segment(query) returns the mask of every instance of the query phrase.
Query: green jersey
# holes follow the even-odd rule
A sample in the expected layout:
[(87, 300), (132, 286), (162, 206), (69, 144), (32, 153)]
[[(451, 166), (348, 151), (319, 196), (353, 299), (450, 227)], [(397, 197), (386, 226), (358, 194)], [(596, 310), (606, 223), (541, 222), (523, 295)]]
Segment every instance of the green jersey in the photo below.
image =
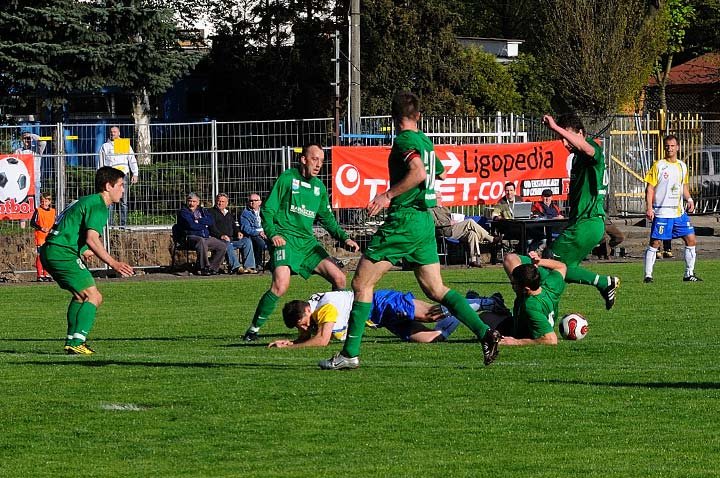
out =
[(343, 242), (349, 237), (346, 233), (338, 224), (331, 210), (326, 187), (317, 177), (305, 178), (297, 168), (292, 168), (282, 173), (276, 181), (261, 211), (264, 230), (267, 236), (271, 238), (276, 235), (284, 236), (291, 236), (302, 239), (307, 238), (314, 238), (313, 226), (316, 216), (323, 227), (335, 238)]
[(539, 267), (541, 279), (541, 294), (520, 297), (516, 297), (513, 311), (515, 338), (531, 338), (536, 339), (554, 331), (555, 320), (559, 312), (559, 303), (560, 297), (565, 287), (564, 277), (559, 272)]
[(585, 139), (595, 149), (593, 157), (581, 152), (574, 152), (570, 174), (570, 183), (568, 200), (570, 208), (569, 219), (570, 225), (580, 219), (605, 216), (604, 203), (607, 192), (608, 183), (603, 150), (590, 136)]
[(423, 162), (427, 176), (425, 182), (397, 196), (392, 198), (390, 207), (391, 211), (400, 208), (412, 208), (424, 210), (437, 206), (435, 191), (435, 177), (443, 172), (444, 168), (441, 162), (435, 155), (432, 142), (422, 131), (404, 130), (398, 134), (392, 147), (388, 161), (389, 178), (391, 187), (403, 179), (408, 173), (408, 163), (417, 154)]
[(53, 246), (64, 248), (79, 256), (87, 249), (86, 232), (91, 229), (101, 234), (108, 220), (108, 207), (100, 193), (83, 197), (69, 205), (58, 217), (54, 226), (48, 235), (46, 243)]

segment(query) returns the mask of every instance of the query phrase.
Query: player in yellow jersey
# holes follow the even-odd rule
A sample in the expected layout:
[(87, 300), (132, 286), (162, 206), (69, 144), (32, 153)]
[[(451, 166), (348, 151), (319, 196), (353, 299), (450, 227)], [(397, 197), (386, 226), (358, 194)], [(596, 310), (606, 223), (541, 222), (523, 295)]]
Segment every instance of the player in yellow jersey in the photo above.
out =
[(665, 158), (657, 161), (652, 165), (645, 178), (646, 184), (646, 216), (652, 223), (649, 245), (646, 250), (644, 262), (645, 274), (644, 282), (649, 283), (653, 282), (652, 274), (659, 246), (662, 240), (678, 238), (682, 238), (685, 244), (685, 250), (684, 257), (686, 266), (683, 281), (692, 282), (702, 281), (694, 272), (696, 257), (696, 238), (693, 227), (687, 214), (695, 211), (695, 205), (688, 188), (688, 169), (686, 164), (678, 158), (679, 147), (677, 137), (669, 134), (664, 140)]

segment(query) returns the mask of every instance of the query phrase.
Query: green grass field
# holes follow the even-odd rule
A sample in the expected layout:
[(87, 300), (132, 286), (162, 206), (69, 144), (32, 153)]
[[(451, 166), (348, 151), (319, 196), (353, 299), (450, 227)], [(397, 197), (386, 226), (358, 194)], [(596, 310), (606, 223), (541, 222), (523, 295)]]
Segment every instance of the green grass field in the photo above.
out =
[[(0, 476), (179, 477), (317, 476), (628, 477), (716, 477), (720, 468), (720, 364), (720, 316), (716, 286), (720, 281), (720, 261), (700, 261), (696, 271), (706, 282), (682, 283), (682, 261), (658, 261), (654, 285), (641, 284), (641, 264), (591, 264), (593, 270), (619, 275), (623, 280), (616, 307), (608, 313), (594, 288), (570, 285), (561, 304), (561, 312), (579, 311), (588, 317), (591, 331), (583, 342), (562, 341), (557, 347), (502, 348), (496, 364), (484, 368), (480, 347), (463, 327), (446, 344), (402, 344), (381, 330), (367, 332), (359, 371), (320, 372), (315, 364), (340, 348), (294, 350), (265, 348), (269, 340), (291, 335), (277, 313), (263, 330), (262, 344), (245, 345), (240, 339), (270, 276), (133, 281), (99, 281), (105, 300), (90, 341), (98, 354), (91, 357), (71, 357), (61, 353), (68, 295), (53, 284), (2, 285), (0, 364), (3, 388), (0, 452)], [(501, 268), (443, 271), (446, 283), (464, 293), (469, 287), (485, 294), (500, 290), (508, 300), (512, 293)], [(296, 277), (286, 298), (303, 298), (328, 286), (320, 278), (305, 282)], [(380, 286), (419, 292), (411, 273), (394, 271), (386, 276)]]

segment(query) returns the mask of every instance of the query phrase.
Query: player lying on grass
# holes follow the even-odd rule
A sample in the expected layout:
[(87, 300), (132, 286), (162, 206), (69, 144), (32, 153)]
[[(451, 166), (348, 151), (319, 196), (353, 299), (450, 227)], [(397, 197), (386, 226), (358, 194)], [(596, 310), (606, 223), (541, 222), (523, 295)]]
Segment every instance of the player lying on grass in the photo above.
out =
[[(448, 314), (447, 309), (438, 304), (435, 305), (416, 299), (412, 293), (392, 290), (379, 290), (374, 292), (371, 313), (367, 324), (374, 328), (380, 327), (385, 328), (404, 341), (424, 343), (444, 341), (451, 335), (460, 323), (458, 319)], [(353, 298), (353, 291), (335, 291), (315, 294), (308, 301), (294, 300), (287, 303), (283, 309), (283, 318), (287, 328), (298, 328), (298, 338), (294, 340), (279, 340), (271, 343), (268, 347), (323, 347), (328, 345), (333, 338), (341, 341), (345, 339)], [(468, 301), (475, 310), (498, 311), (504, 308), (501, 297), (472, 299)], [(423, 324), (429, 322), (437, 322), (432, 330)], [(503, 308), (498, 308), (498, 302)]]
[(529, 257), (512, 254), (506, 254), (503, 265), (516, 294), (512, 314), (506, 313), (488, 312), (481, 314), (481, 318), (491, 327), (497, 329), (503, 336), (500, 345), (533, 345), (538, 344), (557, 345), (557, 337), (554, 331), (555, 320), (558, 316), (559, 300), (565, 288), (565, 274), (568, 267), (559, 261), (541, 258), (536, 252), (531, 252)]
[(83, 197), (69, 205), (60, 215), (40, 250), (40, 255), (43, 267), (50, 273), (60, 287), (70, 292), (72, 296), (67, 312), (67, 334), (64, 350), (71, 355), (89, 355), (95, 352), (86, 345), (86, 339), (94, 324), (97, 310), (102, 302), (102, 296), (95, 285), (94, 279), (85, 264), (85, 259), (94, 255), (123, 276), (129, 276), (133, 274), (132, 266), (116, 260), (104, 249), (101, 234), (108, 220), (108, 205), (120, 202), (124, 192), (124, 172), (108, 166), (98, 168), (95, 177), (95, 194)]

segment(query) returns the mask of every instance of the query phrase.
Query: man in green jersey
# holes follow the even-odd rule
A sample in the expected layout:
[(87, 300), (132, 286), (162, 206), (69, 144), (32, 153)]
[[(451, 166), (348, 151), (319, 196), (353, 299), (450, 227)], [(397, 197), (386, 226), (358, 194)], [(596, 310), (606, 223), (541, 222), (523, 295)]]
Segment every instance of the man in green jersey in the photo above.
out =
[[(503, 335), (500, 345), (557, 345), (557, 337), (554, 331), (555, 322), (558, 318), (560, 297), (565, 288), (565, 275), (567, 268), (562, 262), (542, 258), (535, 252), (530, 252), (529, 257), (509, 253), (505, 256), (503, 265), (516, 294), (512, 316), (501, 317), (488, 313), (483, 314), (483, 318), (498, 329)], [(504, 322), (496, 324), (485, 318), (489, 316), (497, 317)]]
[(294, 272), (306, 279), (313, 273), (319, 274), (331, 283), (334, 290), (346, 288), (346, 277), (315, 237), (313, 227), (316, 216), (321, 224), (331, 235), (354, 251), (358, 251), (359, 247), (336, 222), (331, 210), (326, 187), (317, 177), (323, 165), (324, 155), (322, 147), (317, 144), (309, 144), (302, 149), (299, 168), (291, 168), (281, 174), (276, 181), (261, 211), (264, 232), (270, 241), (270, 267), (272, 271), (272, 285), (260, 299), (250, 326), (243, 337), (245, 341), (257, 341), (260, 328), (274, 311), (280, 297), (286, 293), (289, 287), (291, 273)]
[(106, 165), (97, 170), (95, 178), (95, 194), (83, 197), (69, 205), (59, 216), (40, 251), (41, 260), (44, 267), (57, 282), (60, 287), (67, 290), (73, 295), (67, 311), (67, 335), (64, 349), (68, 355), (89, 355), (95, 352), (86, 345), (86, 339), (94, 324), (97, 310), (102, 302), (102, 296), (95, 285), (94, 279), (88, 270), (84, 260), (93, 254), (123, 276), (133, 275), (133, 268), (126, 263), (115, 260), (105, 249), (100, 236), (108, 220), (108, 206), (117, 203), (122, 199), (124, 191), (124, 172)]
[(604, 204), (607, 192), (608, 180), (603, 150), (590, 136), (586, 137), (585, 128), (578, 116), (572, 113), (559, 117), (557, 123), (551, 115), (544, 116), (543, 121), (558, 134), (564, 145), (573, 155), (569, 166), (570, 184), (568, 201), (570, 206), (568, 225), (561, 235), (553, 242), (552, 249), (554, 256), (567, 265), (566, 282), (593, 285), (599, 290), (605, 301), (605, 305), (608, 310), (614, 306), (616, 290), (620, 283), (619, 277), (603, 276), (579, 267), (581, 262), (603, 238), (605, 217)]
[(432, 300), (446, 306), (454, 316), (471, 329), (481, 341), (485, 365), (492, 363), (497, 356), (500, 334), (483, 323), (461, 295), (445, 286), (442, 280), (435, 239), (434, 222), (428, 209), (436, 206), (434, 183), (436, 178), (444, 175), (442, 164), (434, 153), (432, 141), (417, 127), (420, 119), (419, 101), (416, 95), (409, 92), (398, 92), (392, 101), (392, 117), (398, 132), (389, 156), (388, 163), (390, 189), (372, 199), (367, 208), (370, 216), (374, 216), (384, 208), (389, 207), (388, 214), (383, 224), (373, 236), (359, 263), (352, 281), (354, 297), (346, 340), (342, 351), (327, 360), (319, 362), (320, 368), (334, 370), (359, 368), (359, 355), (362, 336), (372, 308), (374, 286), (391, 267), (403, 260), (414, 266), (415, 276), (424, 293)]

